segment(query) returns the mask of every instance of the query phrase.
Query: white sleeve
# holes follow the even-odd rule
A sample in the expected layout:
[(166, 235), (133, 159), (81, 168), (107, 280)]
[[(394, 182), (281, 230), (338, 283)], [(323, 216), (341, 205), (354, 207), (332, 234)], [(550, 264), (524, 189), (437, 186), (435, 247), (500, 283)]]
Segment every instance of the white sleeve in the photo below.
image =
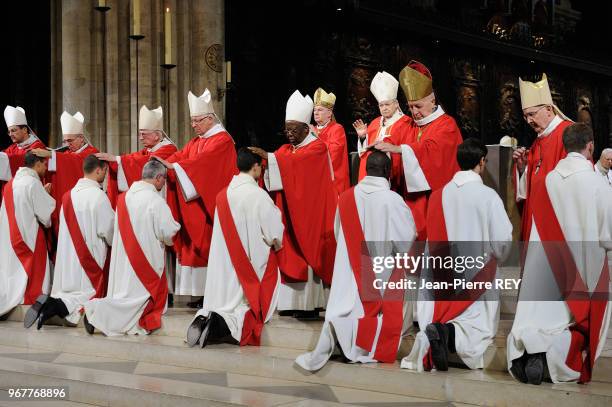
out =
[(367, 134), (366, 137), (364, 137), (362, 141), (360, 137), (357, 137), (357, 151), (360, 157), (364, 152), (365, 152), (368, 146), (367, 141)]
[(176, 176), (180, 184), (185, 201), (189, 201), (199, 197), (199, 196), (193, 184), (182, 167), (178, 163), (174, 163), (174, 169), (176, 173)]
[(153, 218), (155, 219), (154, 226), (155, 233), (158, 240), (168, 246), (173, 246), (173, 241), (172, 239), (182, 226), (174, 220), (170, 209), (164, 200), (160, 196), (159, 203), (150, 208), (154, 211)]
[(55, 172), (57, 167), (56, 155), (56, 151), (51, 151), (51, 157), (48, 162), (48, 166), (47, 170), (53, 172)]
[(526, 165), (522, 175), (519, 176), (518, 168), (515, 169), (515, 176), (516, 194), (515, 198), (517, 203), (527, 198), (527, 179), (528, 167)]
[(114, 230), (115, 217), (115, 213), (112, 208), (110, 202), (107, 198), (106, 195), (102, 195), (98, 202), (97, 227), (97, 236), (105, 241), (108, 246), (112, 245)]
[(493, 254), (500, 262), (505, 260), (508, 256), (510, 252), (512, 244), (512, 232), (513, 228), (500, 197), (496, 194), (489, 203), (488, 207), (489, 237), (493, 253)]
[(11, 172), (9, 159), (7, 154), (3, 152), (0, 152), (0, 181), (8, 181), (12, 178), (12, 174)]
[(426, 191), (431, 189), (417, 158), (412, 148), (409, 145), (401, 144), (401, 152), (402, 162), (407, 190), (408, 193)]
[(124, 192), (128, 190), (129, 188), (125, 174), (122, 167), (121, 161), (121, 157), (117, 155), (116, 159), (118, 167), (117, 173), (117, 177), (118, 189), (120, 192)]
[(258, 211), (259, 219), (262, 230), (262, 237), (268, 246), (272, 246), (276, 245), (279, 250), (282, 246), (282, 241), (284, 230), (284, 226), (282, 220), (282, 215), (279, 208), (274, 203), (267, 193), (261, 199), (259, 204)]
[(274, 153), (268, 153), (268, 166), (267, 170), (264, 175), (264, 182), (268, 191), (279, 191), (283, 189), (282, 180), (279, 166)]
[(37, 182), (32, 184), (31, 193), (34, 213), (38, 221), (46, 228), (51, 227), (51, 217), (56, 205), (56, 201), (47, 193), (42, 184), (42, 183)]

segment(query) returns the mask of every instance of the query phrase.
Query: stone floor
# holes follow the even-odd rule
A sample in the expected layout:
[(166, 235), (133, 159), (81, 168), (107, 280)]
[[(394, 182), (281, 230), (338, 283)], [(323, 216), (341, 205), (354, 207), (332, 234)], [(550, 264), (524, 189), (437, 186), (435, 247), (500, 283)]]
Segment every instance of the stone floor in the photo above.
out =
[[(163, 328), (151, 336), (104, 337), (101, 333), (89, 337), (81, 326), (74, 328), (50, 325), (39, 331), (23, 329), (22, 322), (25, 307), (19, 307), (6, 322), (0, 322), (0, 406), (76, 406), (87, 405), (110, 406), (184, 406), (206, 405), (283, 406), (331, 406), (343, 404), (363, 406), (393, 407), (397, 406), (528, 405), (612, 406), (612, 340), (607, 341), (606, 350), (596, 365), (595, 380), (587, 386), (573, 384), (532, 386), (517, 383), (505, 371), (505, 336), (511, 321), (501, 321), (498, 338), (487, 353), (487, 368), (478, 372), (455, 367), (446, 372), (418, 373), (399, 369), (398, 364), (354, 365), (333, 361), (314, 374), (305, 372), (294, 364), (294, 358), (314, 345), (321, 327), (321, 321), (300, 322), (290, 318), (275, 317), (265, 328), (261, 347), (240, 347), (229, 345), (210, 345), (204, 350), (186, 347), (183, 337), (194, 310), (179, 307), (170, 310), (164, 318)], [(6, 389), (17, 386), (68, 386), (70, 400), (54, 401), (8, 401)], [(410, 350), (411, 340), (402, 343), (401, 355)]]

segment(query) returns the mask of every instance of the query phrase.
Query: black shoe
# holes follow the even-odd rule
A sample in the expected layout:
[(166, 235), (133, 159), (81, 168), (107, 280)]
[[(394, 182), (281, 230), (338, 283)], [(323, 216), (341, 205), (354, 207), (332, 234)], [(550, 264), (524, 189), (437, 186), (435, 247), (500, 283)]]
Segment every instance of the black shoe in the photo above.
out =
[(543, 379), (544, 375), (544, 366), (545, 368), (544, 359), (545, 353), (538, 353), (530, 355), (525, 365), (525, 372), (527, 379), (528, 383), (535, 385), (540, 385)]
[(196, 317), (196, 318), (191, 324), (188, 329), (187, 334), (187, 343), (191, 348), (199, 342), (199, 341), (205, 326), (207, 322), (207, 318), (201, 315)]
[(200, 297), (199, 300), (192, 301), (187, 303), (187, 305), (189, 308), (200, 309), (203, 307), (203, 297)]
[(38, 320), (43, 308), (50, 297), (46, 294), (41, 294), (36, 300), (34, 304), (28, 309), (24, 318), (24, 328), (29, 328)]
[(86, 315), (84, 315), (84, 319), (83, 319), (85, 330), (86, 330), (88, 334), (93, 335), (95, 331), (95, 327), (90, 323)]
[(515, 379), (516, 379), (523, 383), (527, 383), (528, 379), (525, 370), (525, 363), (529, 356), (525, 353), (524, 355), (519, 358), (512, 360), (510, 371)]
[(281, 310), (283, 311), (279, 311), (279, 316), (286, 317), (293, 317), (296, 311), (292, 310)]
[(168, 294), (167, 304), (168, 308), (173, 308), (174, 303), (173, 294)]
[(428, 324), (425, 330), (425, 333), (430, 343), (432, 357), (435, 368), (439, 371), (448, 371), (448, 338), (449, 332), (448, 327), (444, 324), (438, 323)]
[(40, 312), (40, 316), (38, 317), (37, 330), (40, 330), (43, 324), (52, 317), (57, 316), (61, 318), (65, 318), (69, 313), (63, 301), (60, 299), (49, 297), (42, 308)]
[(294, 311), (293, 316), (295, 318), (299, 320), (318, 320), (320, 319), (319, 312), (320, 311), (314, 310), (307, 311), (299, 310), (298, 311)]

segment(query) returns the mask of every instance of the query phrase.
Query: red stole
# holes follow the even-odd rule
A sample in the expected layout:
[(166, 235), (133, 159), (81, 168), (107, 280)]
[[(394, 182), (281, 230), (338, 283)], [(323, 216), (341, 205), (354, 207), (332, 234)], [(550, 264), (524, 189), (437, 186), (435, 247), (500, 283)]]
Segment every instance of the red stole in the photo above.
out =
[(271, 248), (266, 268), (261, 282), (244, 248), (233, 219), (227, 196), (227, 186), (217, 195), (216, 202), (217, 213), (219, 221), (230, 257), (231, 261), (249, 304), (250, 310), (245, 314), (240, 345), (252, 345), (259, 346), (263, 327), (272, 299), (278, 279), (278, 266), (275, 251)]
[(284, 248), (277, 253), (283, 281), (306, 281), (309, 265), (325, 284), (331, 284), (336, 246), (334, 231), (334, 220), (338, 194), (332, 182), (327, 148), (323, 142), (317, 139), (303, 147), (296, 149), (290, 144), (283, 145), (275, 153), (282, 180), (283, 190), (273, 193), (275, 203), (281, 210), (285, 227), (283, 240)]
[[(564, 129), (573, 123), (564, 119), (549, 135), (536, 138), (528, 152), (527, 165), (527, 173), (526, 198), (522, 212), (521, 240), (525, 242), (529, 242), (533, 211), (532, 207), (531, 190), (533, 185), (541, 179), (543, 180), (549, 172), (553, 170), (559, 161), (564, 158), (567, 154), (563, 146), (562, 136)], [(513, 182), (516, 177), (512, 176)], [(515, 165), (513, 171), (517, 170)], [(518, 188), (517, 184), (514, 188)]]
[[(397, 290), (385, 290), (384, 299), (373, 285), (375, 277), (370, 256), (367, 249), (365, 236), (360, 221), (353, 187), (340, 195), (338, 208), (349, 259), (359, 293), (364, 312), (364, 316), (358, 320), (358, 327), (356, 341), (356, 345), (370, 353), (373, 347), (378, 323), (378, 316), (382, 313), (382, 323), (373, 358), (381, 362), (391, 363), (395, 361), (400, 342), (403, 322), (403, 291)], [(403, 274), (396, 269), (391, 275), (390, 281), (399, 281)]]
[(37, 298), (42, 292), (42, 288), (46, 271), (47, 254), (45, 237), (42, 228), (38, 224), (38, 228), (34, 251), (31, 250), (23, 239), (16, 220), (12, 185), (13, 187), (13, 179), (5, 185), (4, 192), (5, 208), (7, 215), (11, 244), (15, 253), (22, 265), (28, 277), (23, 303), (26, 305), (34, 304)]
[[(450, 254), (450, 250), (442, 202), (443, 188), (437, 190), (430, 195), (427, 215), (429, 255), (444, 258)], [(434, 313), (431, 323), (446, 323), (460, 315), (486, 292), (484, 288), (464, 290), (456, 295), (452, 290), (438, 292), (435, 296)], [(475, 282), (492, 282), (495, 278), (497, 266), (497, 260), (492, 257), (485, 265), (470, 281)], [(452, 282), (453, 276), (450, 269), (433, 269), (433, 274), (436, 281), (447, 281)], [(423, 359), (424, 370), (429, 371), (434, 367), (430, 347)]]
[(126, 192), (119, 195), (117, 203), (117, 217), (119, 230), (126, 254), (131, 265), (137, 276), (150, 295), (148, 302), (139, 321), (139, 325), (148, 331), (152, 331), (161, 327), (161, 317), (167, 300), (168, 292), (167, 280), (164, 271), (160, 276), (150, 264), (138, 242), (131, 223), (125, 200)]
[[(92, 154), (98, 153), (98, 150), (89, 144), (84, 150), (78, 153), (70, 152), (60, 152), (56, 153), (56, 171), (47, 173), (47, 179), (52, 185), (51, 195), (57, 202), (61, 202), (64, 194), (72, 189), (76, 184), (79, 179), (83, 177), (83, 162), (86, 157)], [(53, 233), (53, 237), (56, 238), (59, 231), (59, 214), (60, 206), (57, 205), (52, 215)]]
[(106, 260), (103, 268), (99, 266), (97, 262), (92, 255), (87, 245), (79, 225), (72, 202), (70, 190), (63, 196), (63, 211), (65, 222), (80, 263), (96, 292), (92, 298), (100, 298), (104, 297), (106, 293), (108, 270), (110, 253), (107, 253)]
[[(608, 287), (610, 279), (607, 258), (604, 257), (601, 274), (593, 294), (589, 297), (589, 290), (579, 273), (578, 269), (556, 215), (546, 187), (545, 177), (533, 185), (533, 212), (534, 220), (539, 227), (538, 231), (548, 261), (560, 291), (575, 321), (570, 328), (571, 336), (571, 343), (566, 362), (567, 366), (576, 371), (580, 371), (579, 383), (588, 383), (591, 379), (600, 333), (608, 300)], [(583, 359), (583, 350), (586, 354)]]

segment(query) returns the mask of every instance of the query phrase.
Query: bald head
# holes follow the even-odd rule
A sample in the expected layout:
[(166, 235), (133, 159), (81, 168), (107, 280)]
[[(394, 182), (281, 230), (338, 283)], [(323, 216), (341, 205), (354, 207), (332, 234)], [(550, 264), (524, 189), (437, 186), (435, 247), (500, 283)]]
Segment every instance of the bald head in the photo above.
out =
[(380, 151), (372, 151), (369, 155), (366, 162), (366, 172), (367, 176), (381, 177), (387, 179), (388, 179), (390, 175), (391, 165), (391, 159), (387, 155), (387, 154)]

